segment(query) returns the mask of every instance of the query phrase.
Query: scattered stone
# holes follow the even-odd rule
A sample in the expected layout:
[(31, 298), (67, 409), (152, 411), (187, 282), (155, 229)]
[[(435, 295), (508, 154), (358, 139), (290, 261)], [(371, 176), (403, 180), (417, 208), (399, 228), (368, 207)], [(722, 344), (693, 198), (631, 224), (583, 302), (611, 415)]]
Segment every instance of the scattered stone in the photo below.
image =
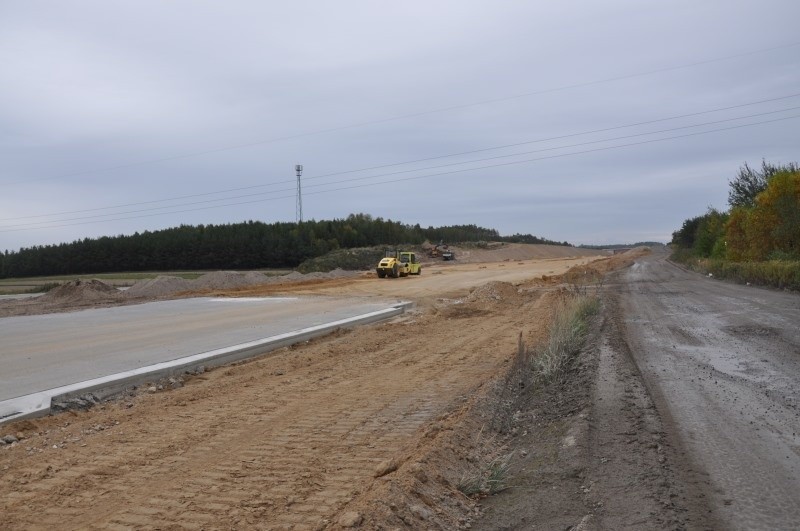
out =
[(379, 464), (376, 468), (374, 473), (374, 477), (378, 478), (386, 475), (398, 469), (398, 463), (394, 459), (390, 459)]
[(351, 511), (349, 511), (342, 514), (338, 522), (342, 527), (349, 528), (357, 527), (363, 521), (363, 517), (359, 513)]
[(413, 514), (422, 520), (428, 520), (432, 515), (431, 511), (425, 507), (418, 505), (412, 505), (409, 509), (412, 514)]
[(190, 281), (179, 277), (159, 275), (156, 278), (143, 280), (138, 282), (129, 288), (125, 293), (125, 297), (129, 298), (146, 297), (155, 297), (171, 295), (179, 292), (191, 290), (192, 285)]
[(151, 386), (146, 390), (150, 393), (154, 393), (158, 390), (156, 386)]
[(78, 397), (72, 397), (56, 402), (51, 405), (51, 410), (54, 412), (58, 412), (68, 410), (88, 410), (100, 402), (98, 397), (91, 393), (87, 393)]
[(419, 463), (413, 463), (409, 468), (410, 471), (415, 478), (422, 483), (427, 483), (428, 477), (425, 471), (423, 466)]
[(11, 444), (16, 442), (19, 440), (14, 435), (8, 434), (9, 435), (5, 435), (2, 439), (5, 444)]

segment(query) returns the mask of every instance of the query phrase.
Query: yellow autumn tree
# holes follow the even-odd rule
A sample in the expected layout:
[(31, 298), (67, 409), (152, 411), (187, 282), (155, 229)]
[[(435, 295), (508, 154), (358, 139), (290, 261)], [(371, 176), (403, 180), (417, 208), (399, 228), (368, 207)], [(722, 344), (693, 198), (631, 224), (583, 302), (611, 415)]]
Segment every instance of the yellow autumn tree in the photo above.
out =
[(743, 207), (735, 207), (731, 211), (725, 227), (726, 249), (726, 258), (731, 261), (737, 262), (746, 260), (749, 252), (749, 243), (746, 231), (750, 209)]
[(774, 258), (800, 259), (800, 171), (778, 173), (771, 177), (765, 190), (758, 194), (755, 199), (755, 204), (752, 208), (740, 207), (732, 209), (725, 228), (727, 244), (727, 258), (734, 261), (761, 261)]
[(770, 254), (786, 258), (800, 259), (800, 171), (779, 173), (772, 177), (766, 190), (757, 196), (756, 203), (756, 210), (764, 211), (765, 217), (771, 225), (769, 233), (771, 247)]

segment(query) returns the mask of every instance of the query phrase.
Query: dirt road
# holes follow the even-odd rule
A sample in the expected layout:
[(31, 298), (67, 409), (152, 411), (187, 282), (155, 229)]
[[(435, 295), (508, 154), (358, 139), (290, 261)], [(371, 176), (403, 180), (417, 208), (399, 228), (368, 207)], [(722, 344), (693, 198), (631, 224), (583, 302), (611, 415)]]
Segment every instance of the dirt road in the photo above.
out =
[(641, 259), (622, 275), (619, 287), (625, 340), (662, 417), (665, 430), (676, 446), (675, 465), (680, 480), (711, 508), (724, 529), (796, 529), (800, 518), (800, 409), (800, 295), (724, 283), (683, 270), (667, 262), (663, 254)]
[[(466, 266), (460, 281), (456, 269), (409, 279), (356, 281), (347, 288), (342, 282), (317, 286), (325, 290), (373, 293), (377, 295), (418, 293), (428, 307), (394, 322), (343, 333), (233, 367), (219, 369), (188, 380), (183, 388), (157, 393), (144, 393), (85, 412), (70, 413), (15, 425), (23, 440), (0, 450), (0, 508), (5, 529), (88, 529), (217, 528), (316, 529), (348, 517), (347, 508), (386, 479), (376, 468), (421, 470), (419, 449), (447, 431), (448, 420), (498, 374), (515, 352), (519, 333), (533, 345), (547, 332), (553, 293), (504, 285), (468, 290), (489, 280), (534, 277), (542, 271), (562, 272), (576, 261), (557, 262)], [(460, 528), (466, 523), (438, 510), (397, 502), (388, 520), (414, 528), (437, 520), (442, 528)], [(443, 468), (427, 468), (426, 485), (440, 484), (442, 475), (457, 476), (461, 463), (457, 460)], [(472, 503), (451, 487), (445, 498), (465, 508)], [(432, 493), (422, 498), (435, 506)]]
[(517, 283), (529, 279), (562, 274), (572, 267), (588, 263), (598, 256), (581, 256), (579, 257), (507, 261), (503, 262), (458, 264), (440, 263), (424, 266), (420, 276), (395, 279), (379, 279), (371, 272), (356, 280), (349, 279), (314, 282), (287, 287), (282, 285), (245, 288), (237, 291), (236, 295), (251, 296), (278, 293), (329, 295), (342, 295), (366, 297), (395, 297), (405, 299), (411, 299), (424, 306), (430, 304), (443, 297), (455, 297), (464, 296), (472, 288), (491, 281)]

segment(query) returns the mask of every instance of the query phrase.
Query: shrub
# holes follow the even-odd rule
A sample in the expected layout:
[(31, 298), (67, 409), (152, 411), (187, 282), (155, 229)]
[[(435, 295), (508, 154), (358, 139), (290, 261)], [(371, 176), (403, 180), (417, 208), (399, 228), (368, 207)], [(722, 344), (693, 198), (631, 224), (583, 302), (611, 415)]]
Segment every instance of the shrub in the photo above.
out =
[(698, 263), (702, 270), (712, 273), (715, 277), (727, 279), (738, 282), (800, 291), (800, 261), (790, 261), (778, 260), (758, 262), (732, 262), (721, 260), (705, 260)]

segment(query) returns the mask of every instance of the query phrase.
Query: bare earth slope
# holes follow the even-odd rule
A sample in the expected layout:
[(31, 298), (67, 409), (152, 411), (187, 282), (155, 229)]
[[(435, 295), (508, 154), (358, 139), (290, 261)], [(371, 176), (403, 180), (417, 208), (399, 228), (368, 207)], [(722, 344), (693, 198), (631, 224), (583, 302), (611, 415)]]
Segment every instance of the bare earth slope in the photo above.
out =
[[(448, 280), (438, 292), (433, 282), (423, 292), (431, 306), (397, 321), (344, 333), (237, 366), (216, 370), (189, 380), (184, 388), (162, 393), (144, 394), (83, 413), (70, 413), (16, 425), (24, 439), (0, 450), (0, 507), (6, 529), (85, 528), (219, 528), (312, 529), (333, 522), (346, 505), (374, 486), (376, 466), (403, 456), (425, 439), (430, 424), (458, 409), (500, 371), (514, 351), (520, 331), (533, 344), (545, 333), (550, 311), (549, 298), (536, 290), (506, 289), (513, 299), (468, 297), (469, 287), (482, 284), (467, 271), (463, 280)], [(427, 271), (419, 278), (354, 281), (373, 285), (375, 294), (382, 296), (426, 278)], [(548, 270), (562, 272), (579, 261), (549, 262)], [(441, 528), (459, 527), (459, 521), (442, 514)], [(505, 276), (509, 267), (496, 267), (483, 277)], [(432, 303), (442, 293), (461, 298)], [(527, 276), (535, 276), (539, 266), (530, 262)], [(347, 289), (345, 279), (335, 289)]]

